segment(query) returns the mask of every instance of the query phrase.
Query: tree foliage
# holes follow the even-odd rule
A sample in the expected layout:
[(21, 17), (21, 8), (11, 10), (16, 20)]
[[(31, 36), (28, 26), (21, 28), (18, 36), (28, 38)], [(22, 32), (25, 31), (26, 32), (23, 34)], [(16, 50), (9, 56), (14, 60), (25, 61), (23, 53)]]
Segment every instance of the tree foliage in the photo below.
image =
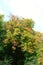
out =
[(24, 18), (20, 19), (19, 17), (15, 16), (12, 15), (9, 21), (5, 22), (4, 23), (3, 16), (0, 15), (0, 64), (3, 65), (1, 64), (6, 65), (43, 65), (43, 38), (41, 37), (43, 37), (42, 33), (34, 31), (33, 29), (34, 25), (34, 21), (32, 19), (28, 19)]

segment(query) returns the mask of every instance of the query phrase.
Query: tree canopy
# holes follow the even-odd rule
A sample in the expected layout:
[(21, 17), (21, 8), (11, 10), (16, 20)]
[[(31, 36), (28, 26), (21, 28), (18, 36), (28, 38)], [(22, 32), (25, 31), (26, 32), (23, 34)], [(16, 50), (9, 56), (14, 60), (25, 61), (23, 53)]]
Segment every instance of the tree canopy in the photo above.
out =
[(32, 19), (22, 18), (20, 19), (19, 17), (12, 15), (9, 21), (4, 22), (3, 17), (3, 15), (0, 15), (0, 65), (43, 65), (43, 34), (34, 30), (33, 28), (34, 26), (34, 21)]

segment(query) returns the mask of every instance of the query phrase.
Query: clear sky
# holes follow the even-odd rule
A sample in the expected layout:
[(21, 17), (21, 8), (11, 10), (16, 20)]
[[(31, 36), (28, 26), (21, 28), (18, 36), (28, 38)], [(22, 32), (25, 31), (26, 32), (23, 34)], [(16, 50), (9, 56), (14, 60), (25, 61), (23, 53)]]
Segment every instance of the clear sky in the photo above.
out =
[(38, 31), (43, 32), (43, 0), (0, 0), (0, 14), (3, 14), (7, 16), (8, 15), (11, 13), (15, 15), (22, 16), (22, 17), (31, 18), (35, 21), (35, 25), (34, 29)]

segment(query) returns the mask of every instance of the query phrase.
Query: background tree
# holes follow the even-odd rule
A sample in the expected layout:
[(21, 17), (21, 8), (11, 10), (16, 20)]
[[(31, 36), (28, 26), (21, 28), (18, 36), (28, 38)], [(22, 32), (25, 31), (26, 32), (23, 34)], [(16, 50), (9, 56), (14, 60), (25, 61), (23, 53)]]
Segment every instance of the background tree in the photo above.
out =
[(0, 15), (0, 60), (2, 60), (4, 56), (4, 50), (3, 45), (3, 41), (5, 37), (5, 32), (6, 34), (5, 30), (4, 25), (3, 15)]
[[(3, 22), (3, 18), (0, 18), (1, 22), (0, 24), (1, 28), (0, 26), (0, 33), (1, 31), (0, 36), (0, 41), (1, 45), (0, 48), (1, 52), (0, 50), (0, 58), (1, 56), (0, 60), (1, 58), (3, 62), (3, 65), (42, 65), (43, 63), (42, 64), (43, 60), (42, 58), (43, 56), (43, 43), (42, 45), (43, 42), (42, 37), (42, 33), (34, 31), (33, 29), (34, 25), (34, 21), (32, 19), (20, 18), (16, 16), (14, 16), (12, 15), (9, 21), (3, 23), (2, 20)], [(42, 63), (41, 61), (42, 59)]]

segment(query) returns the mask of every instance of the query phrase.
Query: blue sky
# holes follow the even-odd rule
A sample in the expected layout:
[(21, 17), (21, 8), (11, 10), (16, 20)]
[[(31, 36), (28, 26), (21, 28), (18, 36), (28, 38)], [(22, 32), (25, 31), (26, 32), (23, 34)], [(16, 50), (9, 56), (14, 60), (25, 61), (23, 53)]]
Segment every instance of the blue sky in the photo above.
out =
[(15, 15), (21, 16), (27, 18), (32, 18), (35, 22), (35, 24), (34, 29), (38, 31), (43, 32), (43, 0), (0, 0), (0, 14), (5, 14), (3, 15), (7, 16), (11, 13)]

